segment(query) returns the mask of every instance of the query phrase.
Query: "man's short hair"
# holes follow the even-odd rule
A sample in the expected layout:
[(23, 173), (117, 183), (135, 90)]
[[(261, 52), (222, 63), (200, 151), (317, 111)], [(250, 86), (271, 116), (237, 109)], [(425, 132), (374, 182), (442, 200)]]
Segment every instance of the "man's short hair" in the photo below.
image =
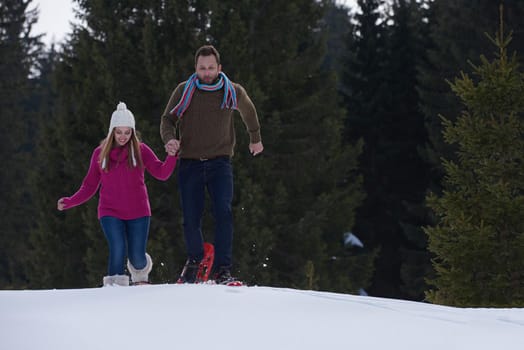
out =
[(210, 45), (204, 45), (199, 48), (196, 52), (195, 57), (195, 67), (196, 65), (199, 57), (202, 56), (208, 56), (212, 55), (215, 56), (218, 65), (220, 65), (220, 55), (218, 51), (214, 46)]

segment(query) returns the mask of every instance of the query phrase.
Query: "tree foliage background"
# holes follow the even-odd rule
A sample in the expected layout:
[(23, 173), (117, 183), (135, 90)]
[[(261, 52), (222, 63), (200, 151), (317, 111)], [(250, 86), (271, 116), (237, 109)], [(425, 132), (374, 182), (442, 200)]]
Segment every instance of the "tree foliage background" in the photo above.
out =
[(433, 194), (429, 197), (429, 203), (439, 218), (438, 226), (426, 228), (430, 239), (429, 249), (436, 254), (434, 263), (438, 276), (431, 282), (436, 288), (428, 293), (430, 301), (461, 306), (492, 306), (521, 305), (524, 301), (524, 230), (523, 163), (524, 151), (523, 124), (524, 100), (522, 93), (524, 86), (524, 75), (520, 68), (515, 55), (508, 57), (507, 48), (512, 36), (505, 37), (502, 26), (492, 41), (499, 50), (492, 62), (482, 55), (480, 65), (473, 65), (473, 75), (463, 73), (450, 84), (453, 90), (464, 103), (465, 109), (455, 122), (443, 117), (444, 129), (444, 140), (448, 143), (457, 145), (456, 160), (445, 159), (443, 163), (445, 171), (444, 193), (440, 196)]
[[(443, 193), (447, 163), (441, 163), (441, 157), (455, 161), (457, 146), (444, 140), (441, 113), (453, 124), (462, 104), (446, 81), (469, 69), (468, 60), (478, 66), (481, 54), (493, 52), (483, 33), (499, 26), (499, 1), (483, 0), (471, 2), (436, 0), (358, 0), (358, 9), (348, 9), (331, 0), (262, 1), (258, 0), (121, 0), (115, 1), (75, 0), (79, 21), (64, 42), (47, 48), (30, 30), (38, 15), (31, 0), (6, 0), (0, 11), (1, 56), (0, 71), (2, 154), (6, 166), (0, 177), (3, 233), (0, 237), (0, 288), (65, 288), (98, 286), (106, 270), (107, 246), (96, 216), (97, 198), (64, 213), (56, 210), (57, 198), (76, 192), (87, 170), (91, 153), (105, 135), (111, 114), (118, 102), (124, 100), (135, 116), (143, 140), (162, 158), (165, 154), (159, 135), (160, 116), (174, 87), (194, 72), (193, 54), (200, 45), (211, 43), (221, 51), (223, 70), (235, 81), (244, 86), (258, 109), (265, 151), (254, 159), (247, 151), (248, 139), (243, 125), (237, 117), (237, 145), (234, 159), (235, 275), (252, 284), (314, 289), (418, 300), (424, 300), (441, 268), (430, 260), (440, 253), (428, 246), (428, 236), (422, 228), (438, 227), (446, 231), (439, 216), (448, 207), (426, 206), (426, 192)], [(154, 259), (153, 282), (174, 282), (185, 260), (176, 174), (163, 183), (146, 176), (153, 214), (148, 249)], [(523, 4), (518, 1), (504, 0), (505, 25), (514, 31), (509, 48), (516, 51), (515, 62), (521, 61)], [(213, 223), (208, 214), (203, 222), (205, 239), (212, 241)], [(351, 232), (362, 241), (363, 247), (355, 246), (344, 240)], [(444, 298), (431, 300), (452, 303)]]

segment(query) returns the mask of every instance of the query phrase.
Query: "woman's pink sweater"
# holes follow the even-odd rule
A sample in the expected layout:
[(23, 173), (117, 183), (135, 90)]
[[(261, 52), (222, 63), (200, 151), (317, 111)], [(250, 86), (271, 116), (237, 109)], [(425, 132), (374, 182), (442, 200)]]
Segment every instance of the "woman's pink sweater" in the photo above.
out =
[(153, 176), (160, 180), (167, 180), (172, 174), (177, 162), (177, 157), (168, 155), (164, 162), (160, 161), (152, 150), (146, 144), (140, 143), (140, 149), (144, 167), (138, 167), (129, 168), (127, 159), (128, 155), (127, 147), (116, 147), (110, 151), (110, 166), (108, 172), (102, 170), (99, 161), (101, 146), (97, 147), (93, 152), (88, 172), (77, 192), (73, 196), (63, 198), (64, 210), (83, 204), (94, 196), (100, 185), (98, 212), (98, 218), (110, 216), (125, 220), (133, 219), (151, 215), (151, 211), (146, 186), (144, 182), (144, 168)]

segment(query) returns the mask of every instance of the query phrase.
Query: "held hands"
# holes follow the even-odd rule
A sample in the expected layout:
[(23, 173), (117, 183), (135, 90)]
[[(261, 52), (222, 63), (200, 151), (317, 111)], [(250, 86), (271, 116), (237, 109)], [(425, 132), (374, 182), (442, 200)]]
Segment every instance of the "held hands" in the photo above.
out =
[(165, 145), (165, 149), (169, 156), (174, 156), (178, 153), (180, 146), (180, 141), (175, 139), (170, 139)]
[(262, 142), (258, 142), (256, 143), (250, 143), (249, 146), (250, 153), (254, 156), (261, 153), (262, 152), (264, 148)]
[[(165, 149), (168, 154), (173, 156), (176, 155), (179, 150), (180, 146), (180, 141), (175, 139), (171, 139), (166, 143), (165, 148)], [(262, 152), (264, 148), (262, 142), (258, 142), (256, 143), (250, 143), (249, 146), (250, 153), (254, 156), (258, 155)]]

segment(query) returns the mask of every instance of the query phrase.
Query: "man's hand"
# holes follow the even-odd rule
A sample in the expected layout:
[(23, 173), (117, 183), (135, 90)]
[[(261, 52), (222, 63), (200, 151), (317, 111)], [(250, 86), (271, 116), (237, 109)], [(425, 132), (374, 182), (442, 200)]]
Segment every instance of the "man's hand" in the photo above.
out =
[(250, 153), (254, 156), (255, 156), (262, 152), (264, 148), (262, 142), (257, 142), (259, 143), (250, 143), (249, 146)]
[(165, 145), (165, 149), (168, 154), (172, 156), (175, 156), (177, 153), (180, 147), (180, 143), (179, 140), (174, 139), (170, 139)]

